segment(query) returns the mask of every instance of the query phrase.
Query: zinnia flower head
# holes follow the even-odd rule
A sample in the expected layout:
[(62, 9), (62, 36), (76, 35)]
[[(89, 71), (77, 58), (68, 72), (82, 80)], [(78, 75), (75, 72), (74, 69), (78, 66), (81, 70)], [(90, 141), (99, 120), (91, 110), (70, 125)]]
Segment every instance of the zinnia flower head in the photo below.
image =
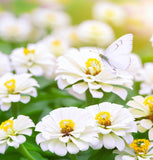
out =
[(23, 17), (16, 18), (13, 14), (5, 14), (0, 17), (1, 24), (0, 27), (0, 37), (5, 40), (10, 41), (20, 42), (27, 41), (32, 30), (32, 27), (29, 21), (28, 21)]
[(20, 101), (24, 103), (28, 103), (30, 100), (30, 96), (36, 97), (37, 96), (37, 92), (35, 87), (39, 87), (39, 86), (36, 80), (32, 78), (30, 74), (23, 74), (17, 75), (9, 73), (8, 73), (0, 77), (0, 108), (3, 112), (4, 111), (8, 110), (11, 106), (11, 102), (18, 102)]
[(125, 99), (127, 95), (127, 91), (120, 86), (131, 88), (133, 82), (131, 76), (128, 74), (123, 74), (113, 73), (110, 69), (110, 68), (104, 65), (99, 54), (99, 50), (91, 48), (80, 48), (80, 50), (75, 49), (71, 49), (68, 53), (62, 56), (57, 59), (57, 68), (56, 72), (57, 74), (56, 78), (58, 85), (59, 89), (63, 89), (68, 86), (71, 85), (73, 91), (79, 94), (84, 94), (88, 88), (90, 92), (94, 98), (99, 98), (103, 97), (103, 92), (112, 92), (118, 95), (123, 99)]
[(148, 96), (144, 98), (145, 97), (139, 96), (131, 97), (134, 99), (132, 100), (131, 100), (126, 104), (131, 107), (130, 110), (133, 115), (136, 119), (137, 124), (138, 128), (138, 131), (144, 133), (142, 132), (147, 132), (145, 131), (149, 130), (148, 135), (149, 135), (149, 139), (152, 140), (153, 140), (153, 96), (151, 95), (152, 96)]
[(86, 45), (91, 45), (102, 46), (106, 46), (110, 44), (114, 39), (114, 34), (112, 28), (108, 25), (102, 22), (94, 20), (87, 20), (89, 21), (85, 21), (81, 23), (78, 27), (78, 35), (81, 42)]
[(122, 105), (115, 104), (107, 102), (103, 102), (98, 105), (93, 105), (86, 108), (87, 111), (92, 115), (93, 119), (96, 123), (96, 125), (99, 135), (99, 143), (97, 146), (93, 146), (97, 149), (101, 148), (103, 146), (108, 149), (112, 149), (116, 147), (117, 147), (118, 150), (123, 150), (125, 146), (125, 140), (128, 144), (132, 142), (133, 138), (131, 134), (132, 132), (136, 132), (137, 130), (136, 124), (132, 115), (129, 111), (129, 110), (125, 108), (124, 109)]
[(18, 48), (14, 50), (13, 51), (10, 56), (13, 68), (14, 68), (17, 73), (25, 73), (29, 71), (30, 71), (30, 73), (36, 76), (41, 76), (43, 75), (47, 77), (51, 77), (53, 75), (54, 71), (55, 63), (55, 59), (54, 55), (49, 52), (45, 47), (39, 44), (30, 44), (25, 48)]
[(118, 5), (113, 3), (103, 2), (99, 2), (95, 4), (93, 8), (93, 17), (97, 20), (104, 21), (114, 25), (117, 26), (123, 25), (125, 22), (126, 15), (125, 12), (122, 7)]
[(97, 132), (94, 126), (94, 122), (91, 117), (86, 110), (77, 108), (75, 107), (66, 107), (62, 108), (59, 108), (50, 112), (50, 114), (44, 117), (36, 126), (36, 131), (40, 132), (37, 136), (35, 141), (39, 144), (43, 151), (45, 151), (49, 150), (49, 151), (58, 155), (63, 156), (67, 154), (68, 151), (71, 154), (75, 154), (79, 152), (80, 150), (83, 151), (88, 150), (89, 146), (96, 145), (98, 142), (98, 137)]
[(12, 146), (16, 148), (18, 148), (20, 144), (24, 143), (26, 140), (25, 136), (23, 135), (28, 135), (29, 137), (32, 133), (32, 129), (30, 129), (30, 128), (35, 126), (31, 119), (28, 116), (20, 115), (16, 118), (17, 119), (11, 118), (5, 121), (0, 124), (0, 153), (4, 153), (8, 146)]
[(121, 151), (115, 150), (114, 153), (118, 154), (115, 158), (115, 160), (124, 160), (122, 159), (127, 160), (151, 160), (153, 158), (153, 154), (152, 143), (148, 141), (150, 140), (144, 139), (135, 139), (133, 142), (125, 147), (124, 151)]

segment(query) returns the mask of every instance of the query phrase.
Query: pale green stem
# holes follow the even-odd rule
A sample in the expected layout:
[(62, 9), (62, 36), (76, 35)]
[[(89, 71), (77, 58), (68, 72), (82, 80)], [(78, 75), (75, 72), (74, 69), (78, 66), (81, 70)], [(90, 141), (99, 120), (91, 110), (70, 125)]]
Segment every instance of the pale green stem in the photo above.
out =
[(12, 116), (15, 118), (17, 118), (18, 113), (19, 105), (18, 103), (12, 103), (11, 110), (12, 108)]
[(89, 88), (86, 92), (86, 105), (88, 106), (93, 104), (93, 98), (89, 90)]

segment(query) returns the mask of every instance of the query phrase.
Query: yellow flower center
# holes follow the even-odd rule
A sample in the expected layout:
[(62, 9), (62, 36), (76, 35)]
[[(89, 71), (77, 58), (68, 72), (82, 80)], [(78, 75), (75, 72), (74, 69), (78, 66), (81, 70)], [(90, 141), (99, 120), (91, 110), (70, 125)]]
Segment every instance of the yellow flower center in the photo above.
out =
[(23, 51), (25, 55), (28, 55), (30, 53), (34, 54), (35, 52), (35, 50), (34, 49), (30, 50), (28, 48), (24, 48), (24, 51)]
[(143, 103), (147, 106), (149, 106), (150, 111), (153, 112), (153, 96), (148, 96), (150, 97), (145, 98), (145, 101)]
[(98, 74), (102, 71), (101, 66), (101, 65), (100, 61), (95, 58), (90, 58), (86, 61), (85, 65), (86, 63), (86, 69), (87, 67), (86, 74), (89, 74), (94, 76)]
[(111, 124), (110, 118), (111, 116), (109, 112), (102, 112), (104, 111), (100, 112), (97, 114), (96, 113), (95, 120), (97, 120), (97, 121), (100, 125), (104, 125), (106, 128), (106, 126), (110, 126)]
[(19, 29), (17, 26), (9, 26), (8, 29), (9, 34), (14, 35), (16, 35), (18, 33)]
[(55, 40), (51, 43), (55, 46), (59, 46), (61, 44), (60, 40)]
[(76, 33), (74, 32), (73, 31), (70, 35), (70, 39), (75, 40), (73, 41), (78, 41), (79, 39)]
[(13, 120), (10, 119), (1, 123), (0, 128), (1, 129), (5, 131), (9, 130), (7, 129), (12, 129), (13, 127)]
[(50, 13), (46, 15), (46, 17), (47, 21), (54, 22), (55, 20), (55, 16), (52, 14)]
[(114, 15), (115, 14), (113, 10), (109, 9), (107, 11), (106, 9), (106, 13), (105, 11), (107, 17), (108, 17), (112, 18)]
[(15, 79), (11, 79), (11, 80), (5, 82), (4, 84), (8, 90), (9, 92), (13, 92), (14, 91), (16, 86), (15, 87), (16, 80)]
[(61, 129), (61, 133), (63, 133), (67, 136), (68, 136), (70, 131), (71, 132), (74, 130), (75, 124), (73, 120), (69, 119), (63, 119), (65, 120), (61, 120), (59, 123)]
[(132, 147), (137, 154), (146, 154), (148, 151), (150, 144), (149, 140), (143, 139), (139, 139), (135, 140), (128, 146)]

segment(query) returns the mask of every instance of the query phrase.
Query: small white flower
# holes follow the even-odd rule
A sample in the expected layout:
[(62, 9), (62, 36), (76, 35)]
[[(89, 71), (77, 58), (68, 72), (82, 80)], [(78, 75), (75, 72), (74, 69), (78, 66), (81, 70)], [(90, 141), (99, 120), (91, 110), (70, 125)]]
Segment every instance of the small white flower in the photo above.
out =
[(35, 87), (39, 87), (39, 86), (36, 80), (32, 78), (30, 74), (26, 74), (14, 75), (10, 73), (8, 73), (0, 77), (0, 108), (3, 112), (4, 111), (8, 110), (11, 106), (11, 102), (17, 102), (21, 101), (23, 103), (28, 103), (30, 100), (30, 96), (36, 97), (37, 96), (37, 92)]
[(4, 154), (8, 146), (12, 146), (16, 148), (18, 148), (20, 144), (24, 143), (26, 140), (25, 136), (23, 135), (27, 135), (30, 136), (32, 133), (32, 129), (30, 129), (30, 128), (35, 126), (31, 119), (28, 116), (20, 115), (16, 118), (18, 119), (10, 118), (10, 119), (5, 121), (0, 124), (0, 153)]
[(82, 44), (81, 43), (78, 31), (78, 26), (66, 26), (64, 29), (64, 27), (59, 29), (53, 30), (55, 31), (51, 34), (56, 35), (60, 37), (61, 37), (66, 40), (69, 41), (70, 45), (74, 46), (78, 46)]
[(79, 94), (84, 94), (88, 88), (90, 92), (94, 98), (99, 98), (103, 97), (103, 92), (112, 92), (116, 94), (122, 98), (123, 99), (125, 99), (127, 95), (127, 91), (120, 86), (124, 86), (130, 88), (131, 88), (133, 82), (132, 81), (131, 76), (125, 72), (124, 73), (112, 73), (110, 69), (106, 66), (103, 63), (100, 57), (97, 49), (89, 48), (80, 48), (80, 50), (75, 49), (71, 49), (68, 53), (62, 56), (57, 59), (57, 70), (56, 68), (57, 75), (56, 79), (58, 82), (58, 88), (63, 89), (71, 84), (72, 86), (73, 91)]
[(40, 28), (44, 28), (55, 29), (57, 28), (66, 26), (70, 24), (70, 17), (65, 12), (52, 10), (44, 8), (39, 8), (35, 9), (32, 13), (32, 21), (34, 25)]
[(11, 66), (8, 55), (6, 55), (1, 52), (0, 53), (0, 76), (1, 76), (6, 73), (11, 71)]
[(40, 76), (45, 75), (46, 77), (50, 77), (53, 75), (54, 71), (55, 63), (55, 59), (54, 55), (49, 52), (44, 46), (35, 44), (30, 44), (26, 47), (28, 48), (18, 48), (14, 50), (13, 51), (10, 56), (12, 64), (12, 65), (17, 73), (25, 73), (29, 71), (34, 75), (36, 76)]
[(114, 34), (112, 28), (108, 25), (104, 23), (94, 20), (87, 20), (89, 21), (85, 21), (78, 26), (78, 35), (81, 42), (88, 45), (105, 46), (110, 44), (114, 39)]
[(98, 149), (102, 147), (103, 146), (108, 149), (113, 149), (113, 148), (117, 147), (118, 150), (123, 150), (125, 146), (125, 140), (128, 144), (132, 142), (133, 138), (131, 134), (132, 132), (136, 132), (137, 130), (136, 123), (135, 125), (134, 119), (131, 113), (130, 113), (128, 109), (125, 108), (124, 109), (122, 105), (115, 104), (107, 102), (103, 102), (98, 105), (93, 105), (86, 108), (87, 111), (92, 115), (93, 119), (96, 123), (96, 125), (99, 135), (99, 143), (97, 146), (93, 146)]
[(30, 34), (32, 30), (32, 27), (29, 21), (28, 22), (25, 18), (21, 17), (17, 18), (13, 16), (15, 15), (8, 14), (4, 14), (4, 15), (0, 17), (0, 22), (1, 20), (0, 27), (0, 37), (5, 40), (9, 41), (13, 41), (20, 42), (28, 40)]
[(115, 150), (114, 153), (118, 154), (115, 158), (115, 160), (152, 160), (153, 158), (153, 151), (152, 147), (153, 145), (146, 139), (136, 139), (138, 140), (134, 140), (130, 145), (125, 147), (124, 151), (121, 151)]
[(125, 22), (126, 16), (125, 11), (121, 8), (122, 7), (118, 5), (113, 3), (103, 2), (99, 2), (95, 4), (93, 8), (93, 16), (96, 20), (100, 20), (100, 21), (104, 22), (104, 21), (112, 24), (118, 26), (123, 25)]
[(146, 94), (151, 94), (153, 90), (153, 63), (145, 63), (144, 66), (144, 68), (139, 71), (142, 83), (141, 84), (139, 93), (143, 95)]
[(132, 98), (134, 99), (130, 101), (126, 104), (131, 107), (130, 110), (133, 115), (136, 119), (137, 124), (138, 128), (138, 131), (142, 132), (142, 133), (148, 130), (149, 130), (148, 135), (149, 135), (149, 139), (152, 140), (153, 140), (153, 96), (149, 96), (145, 98), (141, 96), (136, 96)]
[(67, 51), (70, 47), (70, 45), (67, 39), (64, 39), (60, 37), (54, 36), (49, 36), (45, 38), (39, 42), (37, 43), (39, 43), (45, 47), (45, 48), (49, 50), (49, 52), (50, 52), (56, 57), (58, 57), (62, 55), (66, 52), (67, 52)]
[(36, 140), (37, 144), (39, 144), (43, 151), (47, 151), (48, 150), (58, 155), (63, 156), (67, 154), (68, 151), (71, 154), (75, 154), (81, 151), (79, 150), (84, 151), (88, 149), (90, 145), (96, 145), (98, 141), (98, 136), (94, 126), (94, 122), (91, 117), (86, 110), (77, 108), (75, 107), (63, 107), (65, 108), (61, 108), (51, 111), (50, 114), (44, 117), (41, 122), (39, 122), (36, 126), (36, 131), (42, 132), (37, 135)]

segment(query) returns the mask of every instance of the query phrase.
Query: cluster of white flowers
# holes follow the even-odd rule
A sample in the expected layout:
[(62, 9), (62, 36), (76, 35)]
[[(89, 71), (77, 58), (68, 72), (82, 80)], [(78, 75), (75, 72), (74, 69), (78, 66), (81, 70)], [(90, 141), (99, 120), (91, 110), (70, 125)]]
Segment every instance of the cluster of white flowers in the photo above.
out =
[[(70, 0), (38, 0), (38, 3), (44, 5), (31, 11), (31, 13), (25, 14), (18, 17), (11, 13), (5, 12), (0, 12), (0, 39), (13, 43), (25, 42), (29, 42), (25, 47), (13, 48), (9, 56), (0, 52), (0, 111), (8, 111), (12, 104), (19, 102), (26, 103), (30, 102), (30, 96), (36, 97), (38, 84), (34, 77), (40, 76), (57, 81), (57, 85), (59, 89), (64, 89), (74, 96), (80, 99), (88, 99), (88, 96), (93, 98), (98, 98), (100, 104), (89, 105), (84, 108), (72, 107), (64, 107), (53, 110), (35, 125), (28, 116), (18, 115), (17, 118), (13, 116), (0, 124), (0, 153), (4, 154), (8, 146), (12, 146), (15, 148), (19, 148), (21, 144), (26, 141), (25, 135), (31, 136), (32, 132), (31, 127), (35, 127), (35, 131), (37, 132), (36, 141), (43, 151), (49, 151), (63, 157), (68, 153), (72, 154), (76, 154), (80, 151), (86, 151), (90, 147), (93, 149), (100, 149), (103, 147), (107, 149), (117, 149), (112, 152), (119, 155), (115, 156), (115, 160), (149, 160), (153, 159), (153, 95), (151, 95), (153, 90), (153, 62), (147, 63), (143, 65), (138, 55), (132, 53), (133, 34), (126, 34), (114, 42), (115, 36), (115, 27), (123, 27), (126, 23), (133, 22), (132, 18), (127, 16), (128, 7), (106, 2), (95, 2), (93, 9), (93, 20), (86, 20), (75, 26), (71, 26), (70, 16), (63, 10), (65, 4), (70, 2)], [(128, 93), (127, 89), (133, 89), (134, 82), (140, 82), (139, 95), (133, 97), (127, 104), (128, 108), (122, 105), (103, 101), (103, 97), (109, 93), (115, 94), (121, 98), (120, 100), (126, 100)], [(132, 133), (147, 132), (148, 139), (134, 139)], [(153, 43), (153, 36), (150, 41)]]
[(58, 155), (63, 156), (68, 152), (72, 154), (77, 154), (80, 150), (83, 151), (87, 150), (90, 146), (95, 149), (100, 149), (104, 145), (105, 148), (111, 149), (117, 147), (120, 151), (124, 149), (126, 143), (131, 143), (133, 139), (131, 133), (137, 131), (136, 125), (133, 117), (130, 113), (128, 109), (123, 108), (123, 106), (115, 104), (105, 102), (98, 105), (89, 106), (85, 109), (82, 109), (74, 107), (69, 107), (59, 108), (50, 112), (50, 114), (44, 117), (36, 126), (35, 130), (40, 132), (36, 138), (37, 143), (39, 144), (44, 152), (48, 150)]

